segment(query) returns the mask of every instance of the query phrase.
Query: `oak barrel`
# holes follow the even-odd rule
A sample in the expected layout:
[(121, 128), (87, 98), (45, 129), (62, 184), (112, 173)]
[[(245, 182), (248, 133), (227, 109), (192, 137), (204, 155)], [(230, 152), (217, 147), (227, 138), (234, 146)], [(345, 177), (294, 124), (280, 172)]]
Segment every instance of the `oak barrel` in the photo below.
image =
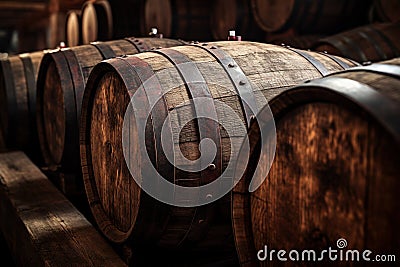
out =
[[(252, 115), (239, 97), (249, 96), (256, 106), (260, 107), (278, 93), (305, 80), (315, 78), (351, 65), (350, 61), (326, 55), (259, 43), (243, 42), (216, 42), (162, 49), (136, 55), (108, 60), (97, 65), (90, 74), (83, 100), (80, 130), (80, 146), (82, 170), (86, 193), (97, 224), (105, 236), (113, 242), (130, 242), (140, 246), (150, 244), (169, 249), (233, 249), (233, 244), (230, 212), (230, 195), (213, 203), (195, 208), (167, 205), (155, 200), (141, 190), (133, 178), (142, 179), (142, 175), (149, 166), (139, 154), (139, 131), (135, 125), (149, 112), (151, 119), (147, 120), (145, 137), (146, 147), (141, 146), (147, 153), (158, 173), (176, 185), (191, 187), (205, 184), (216, 179), (229, 164), (230, 153), (246, 134), (246, 125), (250, 122)], [(203, 171), (185, 171), (169, 164), (164, 151), (181, 151), (182, 155), (175, 158), (177, 164), (186, 159), (192, 161), (199, 158), (199, 140), (208, 135), (217, 147), (216, 156), (211, 164)], [(124, 118), (131, 96), (140, 91), (142, 105), (125, 121), (129, 127), (124, 129)], [(171, 128), (167, 125), (166, 135), (177, 134), (179, 140), (165, 142), (165, 150), (161, 144), (161, 127), (169, 114)], [(214, 120), (193, 119), (199, 110), (211, 115), (217, 114), (219, 127)], [(128, 162), (124, 160), (122, 137), (129, 132), (129, 141), (125, 151), (131, 151)], [(205, 95), (211, 102), (204, 106), (185, 102)], [(149, 106), (157, 95), (161, 97), (150, 112)], [(220, 103), (230, 106), (232, 112), (225, 112)], [(176, 196), (183, 204), (187, 201), (185, 195)], [(204, 197), (212, 199), (214, 195), (208, 194)], [(234, 135), (226, 134), (233, 129)], [(133, 175), (128, 170), (129, 165)]]
[(82, 44), (81, 25), (81, 10), (71, 10), (67, 12), (66, 18), (65, 35), (66, 45), (70, 47), (75, 46)]
[(252, 124), (249, 133), (252, 150), (251, 163), (247, 167), (247, 174), (234, 189), (233, 198), (233, 213), (236, 244), (242, 266), (258, 266), (269, 263), (268, 260), (262, 263), (257, 259), (257, 252), (267, 246), (270, 251), (274, 249), (313, 249), (319, 252), (330, 247), (337, 249), (337, 240), (344, 238), (347, 242), (347, 249), (357, 249), (361, 252), (366, 249), (373, 251), (374, 255), (381, 253), (392, 254), (399, 250), (400, 231), (398, 227), (400, 220), (400, 204), (398, 200), (400, 184), (399, 176), (400, 156), (400, 67), (393, 65), (378, 64), (365, 67), (357, 67), (298, 86), (279, 95), (270, 102), (270, 107), (275, 117), (277, 141), (275, 158), (268, 176), (253, 176), (255, 180), (266, 179), (256, 191), (249, 193), (247, 189), (255, 170), (265, 170), (266, 164), (271, 156), (268, 145), (261, 147), (260, 131), (264, 126), (264, 120)]
[(212, 36), (210, 28), (210, 18), (211, 8), (214, 1), (210, 0), (201, 1), (193, 0), (146, 0), (144, 13), (145, 17), (144, 25), (146, 25), (147, 29), (143, 29), (149, 31), (148, 27), (154, 27), (158, 28), (160, 33), (163, 33), (165, 37), (179, 38), (187, 40), (207, 41), (212, 40)]
[(35, 114), (36, 112), (36, 83), (39, 65), (45, 51), (22, 54), (10, 57), (0, 60), (0, 134), (6, 145), (9, 149), (15, 149), (24, 150), (35, 161), (40, 158), (34, 157), (37, 153), (38, 145)]
[(106, 0), (99, 0), (95, 1), (87, 1), (82, 7), (81, 24), (82, 22), (82, 40), (83, 44), (88, 44), (94, 41), (103, 41), (110, 40), (113, 35), (113, 22), (112, 11), (109, 2)]
[(246, 0), (216, 0), (213, 4), (211, 15), (211, 29), (213, 36), (214, 40), (226, 40), (228, 36), (228, 32), (231, 30), (235, 30), (238, 35), (242, 36), (242, 40), (246, 40), (259, 41), (263, 40), (265, 34), (258, 26), (255, 22), (251, 9), (250, 2)]
[(366, 23), (369, 5), (369, 0), (365, 1), (361, 0), (323, 0), (317, 1), (295, 0), (286, 1), (266, 0), (250, 0), (253, 10), (254, 16), (257, 22), (262, 29), (268, 32), (275, 32), (284, 31), (290, 28), (294, 28), (298, 33), (305, 34), (327, 34), (336, 32)]
[(373, 24), (361, 27), (319, 40), (315, 45), (315, 49), (319, 51), (326, 51), (332, 54), (344, 56), (360, 62), (365, 62), (369, 61), (374, 62), (385, 60), (400, 56), (400, 23), (382, 23), (380, 24)]
[(133, 38), (111, 41), (100, 43), (100, 42), (64, 49), (45, 55), (41, 64), (38, 77), (37, 108), (37, 119), (39, 140), (42, 153), (46, 166), (53, 170), (59, 170), (65, 173), (72, 173), (76, 174), (80, 170), (79, 163), (79, 134), (78, 123), (81, 110), (81, 103), (84, 90), (89, 74), (93, 67), (102, 60), (118, 56), (129, 54), (134, 54), (152, 49), (158, 47), (168, 47), (182, 44), (182, 42), (170, 39), (148, 38)]

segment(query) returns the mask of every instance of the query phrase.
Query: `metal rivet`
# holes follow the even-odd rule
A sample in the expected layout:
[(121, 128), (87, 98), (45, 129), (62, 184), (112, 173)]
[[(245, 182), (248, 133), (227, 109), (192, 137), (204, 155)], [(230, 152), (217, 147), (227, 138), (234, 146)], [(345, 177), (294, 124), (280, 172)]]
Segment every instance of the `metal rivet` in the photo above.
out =
[(234, 63), (230, 63), (229, 62), (228, 67), (233, 68), (235, 67), (235, 64)]
[(281, 46), (285, 47), (285, 44), (283, 43), (281, 43)]
[(209, 48), (213, 49), (217, 49), (217, 47), (216, 46), (212, 46)]
[(197, 222), (200, 224), (204, 222), (204, 221), (205, 220), (201, 219)]
[(207, 194), (206, 197), (206, 199), (212, 199), (213, 195), (212, 197), (212, 194)]
[(157, 49), (161, 49), (164, 48), (160, 46), (158, 47), (157, 48)]
[(215, 170), (216, 169), (216, 165), (211, 163), (208, 167), (210, 170)]
[(209, 44), (207, 43), (203, 43), (202, 46), (207, 46)]
[(370, 61), (365, 61), (367, 62), (363, 62), (362, 65), (365, 66), (371, 65), (373, 63)]
[(246, 81), (241, 80), (239, 83), (239, 85), (245, 85), (246, 83)]
[(192, 41), (191, 40), (190, 44), (194, 44), (196, 42)]
[(327, 51), (323, 51), (324, 55), (325, 54), (329, 53)]
[(195, 41), (194, 44), (199, 44), (199, 41)]

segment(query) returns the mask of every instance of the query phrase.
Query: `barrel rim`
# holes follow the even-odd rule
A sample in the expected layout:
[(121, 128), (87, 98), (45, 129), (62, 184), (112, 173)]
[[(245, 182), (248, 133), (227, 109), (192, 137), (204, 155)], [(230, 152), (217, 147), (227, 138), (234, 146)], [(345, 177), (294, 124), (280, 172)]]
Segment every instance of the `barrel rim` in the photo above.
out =
[[(87, 198), (95, 220), (100, 229), (105, 236), (113, 242), (118, 243), (122, 243), (129, 240), (135, 227), (136, 216), (139, 212), (140, 206), (136, 211), (136, 215), (131, 213), (131, 225), (128, 231), (122, 231), (115, 226), (105, 211), (99, 198), (99, 194), (97, 190), (96, 183), (94, 179), (90, 141), (91, 115), (90, 115), (93, 105), (93, 101), (100, 81), (106, 73), (113, 72), (128, 89), (129, 87), (127, 83), (116, 69), (118, 67), (111, 63), (116, 59), (112, 59), (110, 60), (101, 62), (92, 70), (88, 78), (83, 98), (80, 125), (80, 136), (79, 140), (81, 164), (82, 170), (83, 180)], [(141, 200), (143, 195), (139, 189), (140, 198)]]
[[(55, 64), (61, 88), (64, 88), (70, 86), (72, 87), (72, 81), (68, 74), (69, 68), (68, 63), (67, 65), (66, 60), (60, 51), (48, 53), (43, 56), (39, 69), (37, 82), (36, 105), (36, 116), (37, 130), (41, 153), (45, 163), (49, 168), (54, 169), (58, 169), (64, 158), (64, 149), (60, 162), (56, 162), (50, 150), (46, 141), (45, 128), (45, 122), (43, 116), (43, 98), (46, 78), (47, 76), (48, 67), (51, 64)], [(65, 147), (66, 136), (65, 127), (64, 129), (63, 140), (62, 142)], [(63, 105), (65, 114), (65, 95), (62, 103), (58, 103)], [(71, 84), (68, 84), (69, 81)]]

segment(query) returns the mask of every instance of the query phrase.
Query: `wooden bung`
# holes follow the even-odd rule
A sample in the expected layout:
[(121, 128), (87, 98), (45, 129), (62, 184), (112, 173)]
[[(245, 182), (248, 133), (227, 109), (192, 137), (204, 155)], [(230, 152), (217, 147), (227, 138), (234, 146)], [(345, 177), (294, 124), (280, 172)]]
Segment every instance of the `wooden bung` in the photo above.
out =
[(396, 253), (399, 249), (400, 231), (398, 226), (400, 222), (400, 203), (398, 199), (400, 191), (400, 159), (398, 155), (400, 150), (400, 59), (388, 63), (398, 65), (386, 65), (380, 64), (354, 68), (317, 80), (302, 84), (275, 97), (269, 104), (275, 118), (277, 138), (275, 158), (267, 178), (255, 175), (254, 180), (266, 178), (258, 190), (248, 193), (248, 187), (256, 168), (265, 169), (270, 155), (268, 144), (261, 149), (260, 130), (265, 126), (265, 122), (253, 123), (249, 132), (252, 155), (245, 175), (233, 191), (233, 223), (236, 246), (242, 266), (266, 266), (267, 261), (261, 263), (257, 258), (257, 252), (267, 245), (269, 249), (295, 249), (299, 251), (311, 249), (321, 251), (330, 247), (337, 249), (336, 241), (341, 238), (347, 239), (347, 249), (357, 249), (361, 252), (366, 249), (373, 251), (374, 255), (381, 253), (388, 255)]
[(197, 1), (175, 0), (146, 0), (144, 12), (145, 16), (144, 23), (146, 32), (153, 27), (158, 28), (160, 33), (162, 33), (167, 37), (180, 38), (188, 40), (207, 41), (212, 40), (210, 18), (211, 8), (214, 2), (211, 0)]
[(246, 0), (237, 0), (233, 1), (229, 0), (215, 0), (212, 7), (211, 18), (211, 29), (213, 36), (214, 40), (227, 40), (229, 30), (235, 30), (238, 34), (242, 36), (244, 40), (261, 41), (263, 40), (265, 34), (258, 26), (255, 22), (253, 16), (250, 4), (250, 2)]
[[(266, 44), (246, 42), (217, 42), (206, 44), (197, 44), (157, 50), (100, 63), (93, 70), (89, 78), (83, 99), (80, 129), (80, 146), (82, 170), (86, 193), (97, 224), (104, 235), (114, 243), (130, 242), (135, 246), (155, 245), (169, 250), (234, 250), (230, 211), (230, 195), (211, 204), (194, 208), (183, 208), (167, 205), (157, 201), (142, 191), (133, 178), (143, 179), (141, 172), (146, 168), (139, 152), (137, 121), (150, 106), (144, 91), (148, 96), (163, 95), (151, 111), (146, 128), (146, 148), (153, 165), (164, 178), (180, 186), (198, 186), (214, 180), (220, 175), (229, 162), (232, 144), (240, 142), (246, 133), (246, 127), (235, 127), (248, 123), (252, 117), (243, 110), (243, 104), (238, 96), (238, 89), (245, 88), (260, 108), (268, 100), (302, 81), (316, 78), (333, 71), (341, 70), (354, 64), (348, 60), (313, 52), (302, 51)], [(177, 115), (170, 116), (171, 128), (167, 127), (167, 134), (183, 127), (179, 133), (179, 141), (167, 143), (167, 149), (180, 149), (186, 159), (194, 160), (199, 157), (199, 140), (205, 130), (212, 137), (217, 149), (215, 161), (206, 170), (199, 172), (188, 172), (176, 168), (169, 163), (161, 146), (161, 128), (167, 115), (173, 113)], [(219, 123), (236, 129), (236, 136), (229, 136), (225, 129), (206, 120), (192, 120), (186, 124), (182, 120), (195, 117), (194, 110), (181, 103), (201, 94), (222, 102), (231, 107), (240, 119), (234, 121), (230, 112), (224, 113), (219, 105), (206, 107), (207, 112), (218, 114)], [(138, 89), (143, 90), (142, 106), (134, 116), (128, 117), (128, 129), (123, 129), (124, 117), (131, 97)], [(131, 151), (129, 160), (125, 161), (122, 144), (123, 130), (130, 133), (125, 149)], [(232, 74), (232, 69), (242, 78), (239, 82)], [(196, 87), (195, 81), (202, 81), (204, 86)], [(184, 202), (186, 196), (175, 196)], [(133, 173), (128, 172), (128, 164)], [(195, 105), (194, 109), (201, 108)]]

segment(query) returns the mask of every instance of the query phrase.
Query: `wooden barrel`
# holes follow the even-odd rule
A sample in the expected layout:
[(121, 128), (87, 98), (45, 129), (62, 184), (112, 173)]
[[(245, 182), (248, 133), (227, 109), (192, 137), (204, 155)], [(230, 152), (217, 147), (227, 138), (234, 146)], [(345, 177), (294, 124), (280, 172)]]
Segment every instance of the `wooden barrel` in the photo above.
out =
[(35, 117), (36, 109), (36, 83), (39, 65), (44, 53), (43, 51), (17, 55), (0, 60), (0, 114), (1, 134), (6, 146), (10, 149), (15, 149), (24, 150), (35, 161), (39, 160), (37, 156), (38, 143), (36, 131), (36, 121)]
[[(106, 237), (114, 242), (125, 242), (129, 240), (140, 246), (150, 244), (169, 249), (232, 249), (233, 245), (230, 212), (230, 195), (214, 203), (194, 208), (183, 208), (162, 204), (143, 192), (134, 181), (132, 177), (142, 179), (141, 173), (147, 165), (142, 162), (138, 150), (139, 137), (134, 118), (143, 118), (143, 113), (129, 117), (129, 151), (132, 151), (131, 161), (125, 163), (122, 145), (123, 127), (124, 117), (131, 97), (138, 88), (153, 100), (143, 98), (141, 112), (149, 111), (151, 118), (146, 127), (146, 148), (153, 165), (165, 179), (181, 186), (197, 186), (212, 181), (220, 175), (229, 162), (232, 144), (240, 144), (252, 115), (240, 99), (248, 96), (258, 107), (280, 92), (305, 80), (320, 77), (324, 74), (352, 65), (350, 61), (326, 55), (259, 43), (243, 42), (216, 42), (214, 43), (182, 46), (157, 50), (100, 63), (93, 70), (88, 81), (83, 100), (80, 130), (80, 146), (82, 170), (86, 193), (97, 224)], [(182, 152), (182, 157), (176, 158), (177, 162), (183, 159), (194, 160), (199, 157), (199, 140), (208, 135), (217, 147), (216, 157), (210, 167), (200, 172), (191, 172), (176, 168), (167, 162), (165, 151), (177, 149)], [(175, 142), (168, 141), (164, 151), (161, 146), (161, 127), (169, 113), (171, 126), (180, 139)], [(232, 108), (232, 112), (224, 112), (220, 105), (201, 106), (195, 103), (194, 107), (183, 103), (199, 96), (207, 96), (211, 103), (223, 103)], [(201, 109), (210, 115), (217, 114), (220, 126), (213, 121), (192, 119), (186, 124), (186, 118), (195, 118), (195, 112)], [(158, 101), (150, 112), (148, 101), (154, 101), (154, 96), (160, 96), (163, 101)], [(235, 129), (235, 136), (229, 136), (226, 129)], [(185, 196), (177, 196), (183, 202), (187, 201)], [(129, 174), (128, 163), (134, 175)]]
[(229, 0), (218, 0), (213, 2), (213, 8), (211, 14), (211, 28), (213, 36), (215, 40), (227, 40), (229, 30), (235, 30), (238, 35), (242, 36), (243, 40), (259, 40), (259, 41), (263, 40), (265, 34), (258, 26), (255, 22), (253, 16), (250, 4), (250, 2), (246, 0), (237, 0), (233, 1)]
[(83, 44), (88, 44), (94, 41), (103, 41), (111, 39), (113, 34), (113, 21), (111, 8), (107, 0), (98, 0), (94, 2), (90, 0), (84, 4), (82, 8), (82, 14), (81, 18), (82, 24), (82, 40)]
[[(358, 67), (298, 86), (279, 95), (269, 103), (275, 118), (277, 141), (275, 158), (269, 173), (260, 188), (252, 193), (248, 193), (248, 185), (256, 169), (265, 170), (270, 154), (268, 144), (261, 149), (260, 131), (265, 125), (264, 120), (253, 123), (249, 134), (252, 147), (251, 163), (247, 166), (247, 174), (234, 189), (233, 198), (233, 213), (236, 244), (242, 266), (257, 266), (267, 264), (268, 260), (261, 264), (257, 257), (257, 252), (267, 246), (269, 251), (276, 249), (313, 249), (319, 251), (329, 248), (338, 249), (336, 242), (341, 238), (347, 239), (347, 249), (357, 249), (361, 251), (368, 249), (375, 255), (382, 253), (389, 256), (399, 250), (400, 231), (398, 227), (400, 220), (400, 203), (398, 199), (400, 191), (400, 156), (400, 66), (377, 64), (364, 67)], [(255, 175), (254, 180), (265, 178)]]
[(373, 5), (374, 12), (378, 20), (384, 22), (398, 22), (400, 19), (400, 15), (399, 17), (400, 11), (400, 2), (397, 0), (374, 0)]
[(210, 18), (211, 8), (214, 1), (210, 0), (201, 1), (191, 0), (146, 0), (144, 14), (146, 14), (144, 25), (147, 32), (152, 27), (158, 28), (160, 33), (163, 33), (165, 37), (179, 38), (187, 40), (207, 41), (212, 40), (212, 36), (210, 28)]
[(365, 62), (369, 61), (373, 62), (385, 60), (395, 57), (400, 57), (400, 23), (392, 24), (388, 23), (376, 24), (360, 27), (353, 30), (322, 39), (316, 44), (315, 49), (319, 51), (326, 51), (332, 54), (344, 56), (360, 62)]
[(66, 45), (70, 47), (79, 45), (82, 43), (81, 26), (81, 11), (79, 10), (71, 10), (67, 12), (66, 18), (65, 35)]
[(357, 0), (326, 0), (316, 1), (296, 0), (286, 1), (264, 0), (251, 0), (254, 15), (257, 22), (261, 28), (268, 32), (275, 32), (284, 31), (290, 28), (295, 28), (300, 34), (327, 34), (336, 32), (350, 28), (367, 22), (369, 1)]
[(90, 72), (94, 66), (102, 60), (127, 54), (134, 54), (159, 47), (168, 47), (182, 44), (182, 42), (168, 39), (148, 38), (127, 38), (125, 39), (75, 47), (65, 49), (45, 55), (40, 66), (38, 79), (37, 106), (37, 117), (39, 141), (42, 153), (46, 166), (53, 170), (59, 170), (65, 173), (75, 174), (80, 171), (79, 158), (79, 134), (78, 123), (81, 110), (81, 102), (85, 86)]

